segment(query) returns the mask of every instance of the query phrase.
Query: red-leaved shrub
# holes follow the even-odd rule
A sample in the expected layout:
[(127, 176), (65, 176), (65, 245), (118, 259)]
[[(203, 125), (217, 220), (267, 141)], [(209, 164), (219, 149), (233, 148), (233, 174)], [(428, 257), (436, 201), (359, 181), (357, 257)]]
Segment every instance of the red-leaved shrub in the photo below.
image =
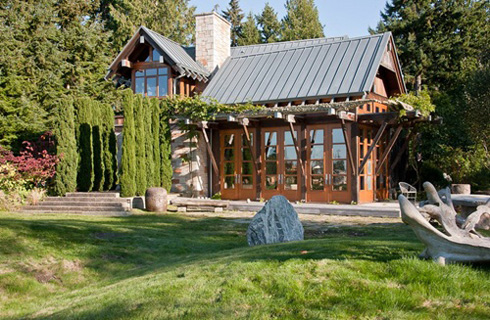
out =
[[(59, 157), (54, 154), (54, 140), (50, 132), (46, 132), (35, 142), (23, 141), (23, 149), (18, 155), (14, 155), (11, 151), (5, 149), (0, 146), (0, 171), (4, 170), (6, 172), (0, 172), (0, 174), (8, 174), (7, 169), (13, 167), (16, 173), (10, 175), (13, 180), (26, 182), (24, 186), (26, 189), (39, 188), (45, 188), (48, 182), (55, 174), (56, 165), (59, 161)], [(7, 192), (12, 190), (3, 190)]]

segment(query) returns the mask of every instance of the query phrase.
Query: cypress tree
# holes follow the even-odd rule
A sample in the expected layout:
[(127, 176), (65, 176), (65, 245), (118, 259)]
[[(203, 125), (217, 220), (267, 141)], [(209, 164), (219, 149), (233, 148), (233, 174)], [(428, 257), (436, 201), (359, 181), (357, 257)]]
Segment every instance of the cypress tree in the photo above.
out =
[(136, 195), (140, 196), (144, 195), (147, 187), (147, 176), (145, 142), (146, 138), (144, 124), (145, 126), (145, 111), (144, 113), (145, 99), (140, 95), (136, 95), (136, 100), (134, 113), (135, 115), (135, 130), (136, 160)]
[(103, 104), (102, 110), (103, 132), (103, 144), (104, 166), (104, 190), (111, 190), (115, 182), (115, 171), (117, 171), (116, 144), (114, 130), (114, 113), (111, 107), (107, 104)]
[(130, 197), (136, 195), (136, 161), (135, 130), (134, 107), (134, 95), (128, 88), (123, 95), (123, 109), (124, 115), (123, 136), (120, 179), (121, 193), (122, 197)]
[(78, 128), (77, 133), (77, 145), (79, 157), (79, 162), (77, 178), (77, 190), (87, 192), (92, 190), (94, 180), (93, 161), (92, 136), (92, 129), (91, 125), (92, 121), (92, 102), (90, 98), (86, 97), (83, 97), (76, 100), (75, 106), (77, 114), (77, 124)]
[(145, 149), (146, 167), (147, 171), (146, 175), (147, 179), (147, 183), (146, 186), (147, 188), (156, 186), (155, 182), (154, 165), (153, 143), (152, 134), (152, 107), (154, 99), (150, 99), (146, 98), (144, 105), (144, 116), (145, 144)]
[(171, 163), (171, 134), (169, 126), (168, 111), (168, 107), (164, 100), (161, 105), (160, 122), (160, 141), (161, 163), (161, 186), (170, 192), (172, 184), (172, 177), (173, 171)]
[(58, 106), (56, 113), (57, 115), (54, 130), (53, 130), (56, 140), (56, 154), (60, 157), (60, 161), (56, 167), (56, 173), (54, 180), (52, 192), (56, 195), (61, 196), (65, 195), (68, 192), (73, 192), (76, 190), (77, 180), (77, 169), (78, 163), (77, 146), (75, 134), (75, 119), (73, 103), (71, 99), (65, 98)]
[(152, 135), (151, 135), (153, 146), (154, 175), (154, 186), (161, 186), (161, 162), (160, 139), (160, 104), (158, 99), (153, 99), (151, 104), (152, 110)]
[(94, 183), (92, 189), (94, 191), (102, 191), (104, 184), (104, 158), (103, 135), (103, 129), (102, 131), (103, 121), (102, 104), (96, 101), (91, 101), (92, 108), (92, 112), (93, 116), (92, 121), (92, 132), (93, 154), (94, 179)]

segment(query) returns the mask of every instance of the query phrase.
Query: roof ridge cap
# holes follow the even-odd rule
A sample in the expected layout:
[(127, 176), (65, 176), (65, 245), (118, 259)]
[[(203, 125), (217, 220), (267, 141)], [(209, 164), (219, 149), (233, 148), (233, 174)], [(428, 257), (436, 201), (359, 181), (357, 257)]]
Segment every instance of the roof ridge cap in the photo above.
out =
[(161, 34), (160, 33), (153, 30), (147, 27), (143, 26), (140, 27), (143, 28), (153, 33), (154, 33), (159, 36), (165, 38), (165, 39), (170, 41), (171, 42), (172, 42), (177, 45), (183, 47), (184, 45), (177, 42)]
[[(264, 46), (271, 45), (288, 43), (295, 42), (303, 42), (315, 40), (326, 39), (343, 38), (343, 40), (345, 40), (349, 39), (349, 38), (346, 34), (342, 36), (322, 37), (318, 38), (300, 39), (296, 40), (280, 41), (269, 43), (263, 43), (248, 45), (241, 46), (231, 47), (231, 49), (237, 49), (247, 47), (247, 48), (251, 47), (260, 46)], [(341, 40), (336, 40), (339, 41)]]
[[(372, 34), (374, 35), (361, 36), (353, 38), (349, 38), (340, 40), (338, 40), (322, 43), (313, 44), (305, 46), (288, 48), (278, 49), (277, 49), (270, 51), (264, 52), (260, 52), (245, 54), (238, 54), (233, 56), (232, 54), (231, 59), (246, 57), (255, 56), (260, 55), (271, 54), (284, 51), (304, 49), (309, 48), (321, 46), (330, 45), (342, 42), (352, 41), (361, 39), (365, 38), (378, 37), (382, 37), (386, 34), (392, 32), (384, 32), (386, 33)], [(240, 47), (236, 47), (234, 48), (238, 48)]]

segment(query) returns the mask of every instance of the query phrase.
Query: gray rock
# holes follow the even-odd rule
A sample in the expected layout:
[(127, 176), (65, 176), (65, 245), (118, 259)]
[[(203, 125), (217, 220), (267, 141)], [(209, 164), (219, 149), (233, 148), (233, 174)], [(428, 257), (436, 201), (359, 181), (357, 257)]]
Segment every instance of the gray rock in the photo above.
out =
[(284, 196), (273, 196), (254, 217), (247, 231), (247, 241), (250, 246), (283, 242), (304, 240), (304, 230), (297, 213), (292, 206)]

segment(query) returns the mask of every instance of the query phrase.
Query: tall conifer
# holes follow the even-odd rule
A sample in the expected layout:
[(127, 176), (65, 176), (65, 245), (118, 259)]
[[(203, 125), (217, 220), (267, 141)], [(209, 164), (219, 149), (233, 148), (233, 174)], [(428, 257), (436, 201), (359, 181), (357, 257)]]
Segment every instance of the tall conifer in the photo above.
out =
[(153, 145), (153, 151), (154, 171), (153, 176), (154, 174), (153, 186), (161, 186), (161, 162), (160, 139), (160, 103), (158, 99), (153, 99), (151, 105), (152, 117), (151, 122), (152, 120), (152, 131), (151, 138)]
[(147, 188), (147, 178), (146, 157), (145, 142), (146, 138), (145, 133), (145, 115), (144, 108), (146, 103), (145, 100), (147, 99), (138, 94), (135, 98), (135, 108), (134, 112), (135, 124), (135, 132), (136, 160), (136, 195), (140, 196), (144, 195)]
[(136, 195), (136, 149), (134, 109), (135, 102), (134, 95), (131, 90), (128, 89), (123, 95), (123, 110), (124, 114), (123, 133), (122, 153), (121, 162), (120, 182), (121, 190), (121, 195), (124, 197), (130, 197)]
[(93, 161), (94, 181), (92, 189), (94, 191), (102, 191), (104, 184), (104, 173), (105, 169), (104, 160), (103, 132), (103, 118), (102, 105), (99, 101), (91, 100), (92, 109), (92, 124), (91, 122), (92, 130), (93, 156)]
[(54, 194), (59, 196), (63, 196), (68, 192), (74, 192), (76, 189), (78, 164), (77, 143), (75, 133), (75, 117), (73, 103), (71, 99), (65, 97), (56, 109), (56, 120), (53, 132), (56, 140), (56, 154), (60, 157), (60, 161), (56, 167), (56, 173), (52, 189)]
[(168, 111), (169, 113), (168, 106), (163, 100), (160, 106), (161, 110), (160, 115), (160, 141), (161, 163), (161, 186), (167, 190), (167, 192), (170, 192), (172, 184), (172, 177), (173, 171), (171, 163), (171, 134), (169, 124)]
[(239, 0), (230, 0), (229, 6), (226, 10), (222, 11), (223, 16), (230, 22), (231, 26), (231, 34), (230, 32), (231, 40), (231, 46), (238, 46), (238, 41), (242, 34), (242, 21), (244, 17), (243, 11), (240, 7)]
[(144, 105), (144, 121), (145, 139), (144, 143), (145, 145), (145, 149), (146, 167), (147, 173), (146, 175), (147, 179), (146, 186), (147, 188), (155, 186), (154, 163), (153, 145), (152, 132), (152, 107), (153, 101), (157, 98), (153, 99), (146, 98)]
[(242, 33), (239, 39), (238, 40), (238, 45), (240, 46), (257, 44), (261, 43), (261, 38), (260, 33), (257, 27), (256, 21), (252, 13), (250, 12), (247, 16), (247, 20), (243, 23), (242, 28)]
[(277, 14), (273, 8), (273, 7), (267, 2), (261, 14), (256, 16), (257, 22), (260, 29), (261, 39), (263, 43), (271, 43), (276, 42), (280, 40), (281, 29), (281, 25), (278, 19)]
[(313, 0), (287, 0), (285, 5), (287, 11), (286, 15), (282, 20), (282, 40), (286, 41), (324, 37), (323, 27), (319, 19), (319, 12)]
[(79, 157), (79, 162), (77, 178), (77, 187), (79, 191), (87, 192), (92, 190), (94, 180), (93, 159), (92, 127), (93, 118), (92, 115), (92, 102), (90, 98), (86, 97), (76, 99), (75, 103), (75, 107), (77, 115), (77, 145)]

